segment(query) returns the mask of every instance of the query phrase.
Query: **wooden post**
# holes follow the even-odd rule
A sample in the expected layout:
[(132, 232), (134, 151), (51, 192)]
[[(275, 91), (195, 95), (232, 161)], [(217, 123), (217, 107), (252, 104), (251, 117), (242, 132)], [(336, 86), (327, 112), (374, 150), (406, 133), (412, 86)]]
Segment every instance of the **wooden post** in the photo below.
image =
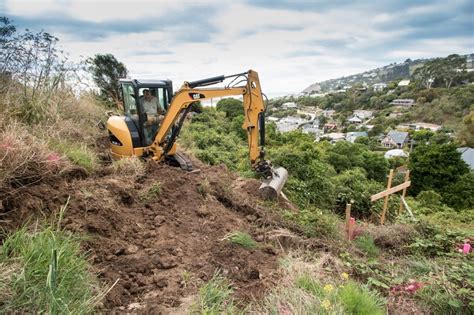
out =
[(346, 215), (346, 232), (349, 239), (350, 224), (351, 212), (351, 204), (349, 203), (347, 204), (346, 205), (345, 213)]
[[(404, 206), (403, 199), (404, 198), (405, 198), (407, 188), (404, 188), (402, 192), (402, 200), (400, 201), (400, 205), (398, 213), (400, 215), (402, 212)], [(409, 180), (409, 176), (410, 172), (411, 171), (407, 170), (405, 175), (404, 182), (408, 182)]]
[[(385, 220), (386, 212), (388, 204), (389, 196), (388, 194), (386, 197), (385, 195), (383, 209), (381, 217), (381, 225), (383, 225)], [(391, 169), (389, 175), (387, 186), (387, 190), (391, 188), (391, 187), (393, 176), (394, 171), (395, 170)]]

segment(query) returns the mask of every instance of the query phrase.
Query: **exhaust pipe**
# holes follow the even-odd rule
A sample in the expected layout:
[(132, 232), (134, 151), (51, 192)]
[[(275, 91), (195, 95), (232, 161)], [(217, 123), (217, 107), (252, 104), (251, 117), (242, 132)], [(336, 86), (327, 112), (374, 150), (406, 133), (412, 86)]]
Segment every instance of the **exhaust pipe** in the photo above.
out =
[(281, 192), (288, 178), (288, 172), (284, 167), (280, 167), (272, 170), (272, 177), (262, 183), (259, 189), (260, 194), (263, 199), (269, 200), (273, 200), (277, 199)]

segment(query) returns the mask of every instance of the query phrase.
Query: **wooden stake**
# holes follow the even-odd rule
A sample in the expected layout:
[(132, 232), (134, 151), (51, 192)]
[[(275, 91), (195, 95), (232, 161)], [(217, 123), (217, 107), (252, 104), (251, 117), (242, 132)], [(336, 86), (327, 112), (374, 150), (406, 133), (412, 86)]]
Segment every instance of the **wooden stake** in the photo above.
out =
[[(384, 223), (387, 209), (389, 197), (389, 195), (387, 195), (386, 197), (385, 195), (383, 209), (381, 217), (381, 225), (385, 224)], [(387, 186), (387, 190), (391, 188), (392, 181), (393, 177), (394, 170), (392, 169), (391, 168), (389, 175)]]
[[(402, 213), (404, 205), (403, 200), (403, 198), (405, 198), (407, 188), (404, 188), (402, 192), (402, 198), (400, 202), (400, 206), (399, 208), (398, 215), (400, 215)], [(405, 175), (404, 182), (408, 182), (409, 180), (409, 176), (410, 172), (411, 171), (407, 170)]]
[(345, 213), (346, 215), (346, 232), (349, 238), (350, 223), (351, 213), (351, 204), (349, 203), (347, 204), (346, 205)]

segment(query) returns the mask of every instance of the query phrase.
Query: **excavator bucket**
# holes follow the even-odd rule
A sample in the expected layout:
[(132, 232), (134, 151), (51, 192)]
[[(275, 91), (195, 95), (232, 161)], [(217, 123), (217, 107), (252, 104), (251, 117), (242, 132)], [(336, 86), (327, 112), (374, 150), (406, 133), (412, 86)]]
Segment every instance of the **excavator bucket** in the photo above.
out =
[(264, 199), (271, 200), (277, 199), (281, 192), (283, 187), (287, 180), (288, 176), (288, 172), (284, 167), (279, 167), (272, 170), (272, 177), (264, 181), (261, 185), (259, 189), (260, 194)]

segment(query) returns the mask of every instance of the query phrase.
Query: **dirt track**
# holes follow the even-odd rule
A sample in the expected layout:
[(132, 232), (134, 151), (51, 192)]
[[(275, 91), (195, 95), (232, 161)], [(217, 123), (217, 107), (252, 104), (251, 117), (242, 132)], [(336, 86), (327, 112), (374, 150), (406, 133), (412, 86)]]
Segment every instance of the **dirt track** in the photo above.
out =
[[(143, 178), (108, 174), (82, 179), (63, 178), (51, 183), (44, 183), (26, 188), (22, 193), (3, 200), (3, 218), (10, 222), (12, 228), (32, 213), (46, 215), (58, 209), (71, 197), (62, 224), (65, 229), (84, 234), (89, 237), (84, 246), (89, 252), (94, 270), (104, 282), (110, 284), (119, 281), (106, 297), (103, 308), (109, 310), (150, 311), (154, 313), (174, 313), (184, 303), (189, 303), (190, 297), (196, 294), (198, 287), (210, 279), (218, 270), (232, 281), (237, 301), (247, 301), (262, 297), (267, 288), (273, 287), (278, 280), (278, 250), (266, 242), (265, 232), (278, 224), (278, 219), (273, 218), (259, 206), (256, 194), (259, 182), (239, 179), (223, 167), (207, 167), (194, 160), (201, 172), (185, 173), (179, 169), (164, 165), (148, 164), (149, 173)], [(227, 233), (236, 230), (248, 232), (259, 242), (259, 248), (252, 250), (244, 249), (222, 239)], [(160, 193), (155, 197), (146, 193), (157, 180), (160, 184)]]

